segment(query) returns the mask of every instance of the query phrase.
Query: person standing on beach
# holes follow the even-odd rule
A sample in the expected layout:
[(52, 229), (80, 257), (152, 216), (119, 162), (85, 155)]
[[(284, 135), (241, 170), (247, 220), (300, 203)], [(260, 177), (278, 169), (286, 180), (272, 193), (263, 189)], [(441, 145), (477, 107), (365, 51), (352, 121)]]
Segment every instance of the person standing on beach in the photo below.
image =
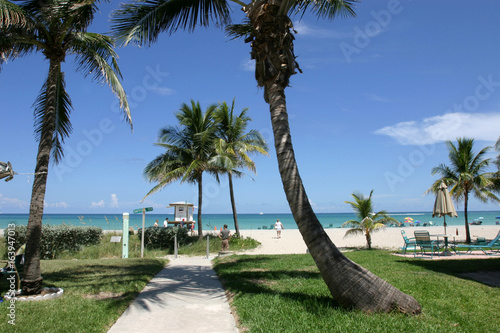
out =
[(229, 250), (229, 239), (231, 238), (231, 234), (230, 230), (226, 229), (229, 227), (225, 224), (223, 228), (223, 229), (220, 230), (219, 234), (219, 238), (222, 240), (221, 251), (225, 251)]
[(158, 221), (157, 219), (154, 224), (154, 227), (158, 227), (159, 226)]
[(164, 220), (163, 225), (165, 227), (169, 226), (168, 225), (168, 217)]
[(281, 223), (279, 219), (278, 218), (274, 226), (275, 231), (276, 229), (277, 234), (277, 238), (281, 238), (281, 232), (284, 228), (283, 224)]

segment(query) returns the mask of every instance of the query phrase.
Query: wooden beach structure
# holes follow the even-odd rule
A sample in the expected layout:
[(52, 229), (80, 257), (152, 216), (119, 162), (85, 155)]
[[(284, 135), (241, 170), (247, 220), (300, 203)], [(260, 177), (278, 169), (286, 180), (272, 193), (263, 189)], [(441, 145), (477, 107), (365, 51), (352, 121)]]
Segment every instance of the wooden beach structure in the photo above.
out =
[(186, 201), (181, 201), (177, 202), (171, 203), (166, 208), (174, 208), (174, 221), (169, 220), (167, 224), (172, 224), (176, 226), (180, 225), (183, 221), (185, 227), (190, 228), (192, 223), (193, 224), (197, 223), (193, 220), (194, 208), (194, 204), (190, 203)]

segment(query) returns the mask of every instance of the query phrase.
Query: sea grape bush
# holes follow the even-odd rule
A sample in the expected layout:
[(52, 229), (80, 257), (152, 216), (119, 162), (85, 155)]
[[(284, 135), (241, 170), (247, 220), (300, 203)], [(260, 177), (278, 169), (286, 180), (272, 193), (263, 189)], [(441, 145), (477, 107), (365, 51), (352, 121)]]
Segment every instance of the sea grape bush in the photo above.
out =
[[(41, 250), (41, 259), (56, 259), (63, 251), (75, 252), (79, 251), (84, 246), (90, 246), (99, 244), (103, 235), (102, 227), (86, 227), (62, 225), (53, 226), (47, 225), (42, 225)], [(17, 249), (26, 243), (26, 234), (27, 226), (20, 225), (15, 227), (15, 236), (13, 237), (15, 242), (15, 248)], [(4, 230), (4, 236), (7, 241), (7, 234)]]
[[(176, 233), (177, 237), (178, 244), (184, 244), (188, 236), (188, 231), (186, 228), (174, 227), (150, 227), (145, 228), (144, 239), (145, 247), (149, 249), (166, 249), (168, 248), (171, 252), (174, 248), (174, 239)], [(137, 234), (140, 239), (142, 236), (142, 230), (140, 227)]]

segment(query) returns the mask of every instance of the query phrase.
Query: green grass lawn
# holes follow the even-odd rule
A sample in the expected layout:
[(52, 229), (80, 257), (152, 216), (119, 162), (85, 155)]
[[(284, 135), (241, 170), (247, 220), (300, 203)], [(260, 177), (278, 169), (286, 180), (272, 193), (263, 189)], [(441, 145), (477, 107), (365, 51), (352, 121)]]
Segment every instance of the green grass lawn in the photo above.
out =
[[(55, 300), (24, 302), (15, 302), (15, 326), (8, 324), (9, 302), (5, 300), (0, 305), (0, 332), (44, 332), (106, 332), (153, 276), (163, 268), (167, 261), (162, 259), (93, 259), (89, 260), (42, 260), (42, 272), (45, 287), (57, 287), (65, 289), (63, 296)], [(5, 291), (5, 281), (2, 281), (3, 295)]]
[[(15, 302), (15, 326), (9, 324), (10, 302), (6, 300), (0, 303), (0, 332), (86, 332), (106, 332), (128, 306), (135, 297), (156, 274), (168, 263), (163, 257), (168, 254), (167, 250), (144, 249), (144, 258), (140, 259), (140, 239), (137, 235), (131, 236), (129, 243), (129, 259), (121, 259), (122, 253), (121, 243), (110, 243), (111, 234), (105, 234), (99, 245), (85, 247), (77, 253), (64, 252), (57, 260), (42, 260), (41, 265), (44, 287), (56, 287), (64, 289), (62, 298), (38, 302)], [(179, 254), (190, 255), (206, 255), (206, 240), (199, 241), (195, 238), (190, 238), (187, 244), (180, 247)], [(230, 245), (234, 249), (255, 248), (259, 243), (252, 239), (245, 238), (239, 239), (233, 238)], [(211, 253), (219, 251), (221, 240), (212, 235), (209, 240)], [(0, 283), (0, 295), (4, 295), (10, 289), (4, 275)], [(5, 239), (0, 237), (0, 253), (5, 254)]]
[(488, 286), (478, 282), (460, 277), (460, 273), (479, 271), (500, 270), (500, 258), (479, 260), (443, 260), (437, 261), (408, 259), (392, 256), (388, 251), (363, 251), (348, 252), (347, 256), (403, 291), (415, 297), (422, 306), (422, 314), (415, 316), (408, 316), (398, 313), (369, 315), (356, 311), (345, 310), (333, 301), (310, 255), (250, 256), (234, 256), (217, 259), (215, 268), (228, 291), (232, 296), (232, 303), (242, 326), (250, 332), (417, 332), (500, 332), (500, 288)]

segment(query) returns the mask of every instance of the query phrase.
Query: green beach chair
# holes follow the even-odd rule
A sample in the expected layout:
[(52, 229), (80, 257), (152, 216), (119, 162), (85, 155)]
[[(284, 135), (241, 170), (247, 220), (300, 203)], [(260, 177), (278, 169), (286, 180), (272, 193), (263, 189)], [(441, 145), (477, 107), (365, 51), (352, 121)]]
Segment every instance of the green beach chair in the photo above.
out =
[[(478, 239), (475, 244), (455, 244), (453, 247), (455, 251), (459, 254), (471, 254), (475, 250), (482, 250), (485, 254), (489, 255), (500, 254), (500, 230), (497, 235), (494, 239), (489, 242), (484, 244), (479, 243), (483, 242)], [(465, 250), (465, 253), (461, 253), (456, 249), (461, 249)]]
[(402, 250), (402, 254), (406, 254), (406, 252), (407, 250), (414, 251), (415, 253), (417, 245), (412, 236), (412, 238), (408, 238), (404, 230), (401, 230), (401, 233), (404, 240), (404, 244), (403, 247), (399, 248)]
[[(414, 233), (416, 245), (420, 248), (420, 253), (425, 256), (426, 250), (430, 250), (431, 259), (433, 258), (434, 252), (438, 252), (441, 247), (441, 246), (437, 240), (432, 240), (428, 231), (426, 230), (415, 230)], [(416, 248), (414, 252), (414, 258), (416, 255)]]

